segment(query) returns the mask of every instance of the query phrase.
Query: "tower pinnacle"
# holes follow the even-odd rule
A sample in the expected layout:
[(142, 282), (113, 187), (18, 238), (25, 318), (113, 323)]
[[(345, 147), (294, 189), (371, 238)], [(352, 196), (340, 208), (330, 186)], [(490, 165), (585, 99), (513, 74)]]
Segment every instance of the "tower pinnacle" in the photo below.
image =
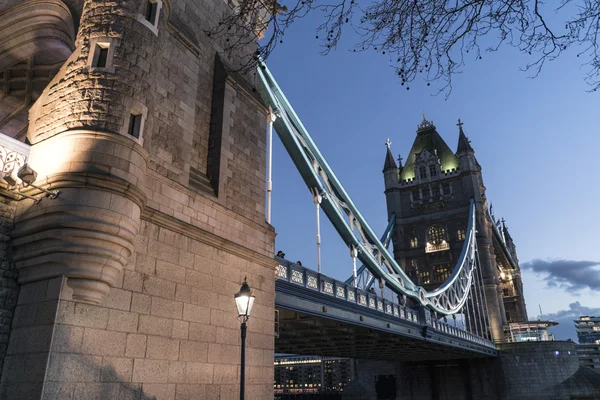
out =
[(472, 147), (471, 146), (470, 141), (466, 136), (464, 133), (463, 128), (463, 124), (464, 124), (459, 118), (458, 121), (457, 125), (459, 128), (459, 137), (457, 149), (457, 154), (461, 153), (462, 152), (469, 152), (474, 153), (474, 151)]

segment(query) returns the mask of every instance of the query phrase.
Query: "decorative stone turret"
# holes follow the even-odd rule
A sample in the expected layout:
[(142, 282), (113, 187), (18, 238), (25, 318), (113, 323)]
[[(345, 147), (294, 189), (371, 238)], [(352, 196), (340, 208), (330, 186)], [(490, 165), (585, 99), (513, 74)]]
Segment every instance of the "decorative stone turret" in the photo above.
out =
[(73, 291), (73, 299), (99, 304), (115, 283), (133, 250), (133, 242), (140, 225), (140, 215), (147, 198), (143, 191), (148, 154), (143, 147), (144, 127), (153, 99), (151, 84), (153, 80), (151, 64), (161, 13), (149, 15), (154, 21), (144, 19), (144, 1), (102, 2), (87, 0), (84, 5), (75, 50), (31, 109), (28, 139), (32, 143), (30, 165), (39, 172), (38, 185), (60, 190), (60, 197), (56, 201), (37, 204), (24, 201), (19, 206), (14, 234), (14, 254), (21, 284), (64, 275)]

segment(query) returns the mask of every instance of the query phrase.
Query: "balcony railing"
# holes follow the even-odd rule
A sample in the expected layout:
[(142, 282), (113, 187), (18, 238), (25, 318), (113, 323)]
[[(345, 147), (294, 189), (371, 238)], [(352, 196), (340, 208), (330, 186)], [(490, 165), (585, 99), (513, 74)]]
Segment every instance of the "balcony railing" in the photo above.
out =
[(370, 292), (364, 291), (349, 284), (331, 278), (281, 258), (275, 257), (279, 263), (276, 273), (276, 278), (326, 295), (338, 300), (348, 302), (386, 316), (424, 326), (428, 326), (439, 332), (484, 346), (495, 348), (493, 342), (458, 328), (432, 318), (429, 310), (424, 308), (419, 311), (406, 307)]

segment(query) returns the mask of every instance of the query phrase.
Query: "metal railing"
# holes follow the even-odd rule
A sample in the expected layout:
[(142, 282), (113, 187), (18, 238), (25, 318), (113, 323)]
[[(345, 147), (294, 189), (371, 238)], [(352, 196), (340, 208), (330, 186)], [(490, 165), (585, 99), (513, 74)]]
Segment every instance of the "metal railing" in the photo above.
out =
[(440, 333), (495, 349), (494, 343), (457, 327), (435, 319), (427, 307), (422, 307), (418, 310), (412, 309), (351, 285), (334, 279), (279, 257), (274, 257), (279, 263), (276, 272), (276, 279), (285, 281), (303, 288), (315, 291), (340, 301), (344, 301), (382, 315), (428, 327)]

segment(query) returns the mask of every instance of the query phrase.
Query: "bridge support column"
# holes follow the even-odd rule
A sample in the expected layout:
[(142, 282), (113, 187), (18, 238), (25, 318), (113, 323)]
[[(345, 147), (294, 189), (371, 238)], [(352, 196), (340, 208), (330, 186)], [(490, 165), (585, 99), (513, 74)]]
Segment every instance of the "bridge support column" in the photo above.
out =
[(484, 241), (479, 238), (478, 248), (480, 265), (482, 273), (490, 327), (494, 342), (499, 343), (504, 342), (504, 331), (503, 327), (506, 321), (500, 286), (496, 271), (495, 259), (493, 255), (493, 250), (489, 243), (480, 243)]

